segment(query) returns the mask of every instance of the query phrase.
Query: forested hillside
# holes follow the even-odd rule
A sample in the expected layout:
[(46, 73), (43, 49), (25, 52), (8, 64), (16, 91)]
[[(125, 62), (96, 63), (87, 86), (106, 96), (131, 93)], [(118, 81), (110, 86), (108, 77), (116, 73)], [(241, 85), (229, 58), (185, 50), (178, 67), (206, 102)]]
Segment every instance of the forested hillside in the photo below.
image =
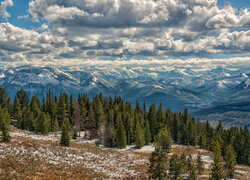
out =
[(13, 125), (20, 129), (32, 131), (39, 133), (46, 134), (51, 131), (56, 132), (62, 129), (62, 134), (61, 144), (68, 146), (67, 139), (69, 140), (69, 133), (74, 132), (73, 134), (76, 138), (79, 131), (83, 130), (87, 130), (87, 138), (99, 138), (99, 143), (109, 147), (114, 147), (123, 148), (127, 145), (135, 144), (138, 149), (143, 146), (156, 141), (159, 134), (163, 133), (174, 142), (185, 145), (198, 145), (209, 150), (213, 150), (214, 144), (218, 141), (221, 146), (221, 150), (223, 157), (226, 153), (226, 148), (231, 144), (236, 154), (237, 163), (249, 165), (249, 133), (247, 128), (232, 127), (225, 130), (220, 122), (216, 128), (211, 127), (209, 122), (203, 123), (189, 116), (187, 108), (183, 113), (177, 112), (173, 112), (169, 109), (163, 109), (161, 103), (158, 109), (154, 103), (147, 109), (144, 102), (143, 108), (137, 103), (134, 109), (130, 102), (125, 102), (119, 97), (103, 97), (101, 94), (90, 100), (86, 94), (80, 95), (76, 101), (73, 97), (66, 94), (61, 94), (57, 97), (48, 92), (46, 97), (41, 103), (34, 95), (30, 101), (24, 90), (21, 90), (16, 94), (13, 105), (5, 89), (1, 88), (0, 91), (1, 121), (2, 129), (10, 123), (9, 116), (11, 117)]

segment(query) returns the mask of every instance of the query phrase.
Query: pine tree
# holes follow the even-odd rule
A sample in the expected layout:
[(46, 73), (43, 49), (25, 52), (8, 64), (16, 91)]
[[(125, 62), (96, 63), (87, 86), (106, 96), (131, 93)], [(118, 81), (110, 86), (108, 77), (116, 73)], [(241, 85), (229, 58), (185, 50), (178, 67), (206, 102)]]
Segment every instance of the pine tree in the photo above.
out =
[(183, 152), (180, 157), (181, 168), (181, 172), (182, 174), (186, 174), (186, 173), (188, 169), (187, 165), (188, 166), (187, 158), (186, 160), (186, 156)]
[(190, 180), (196, 180), (196, 169), (192, 161), (192, 157), (190, 154), (187, 162), (187, 168), (188, 166), (187, 170), (188, 174)]
[(22, 109), (28, 105), (29, 105), (29, 99), (26, 93), (22, 88), (21, 90), (17, 92), (17, 97), (20, 103), (21, 107), (21, 109)]
[(197, 165), (198, 173), (201, 174), (203, 172), (204, 168), (203, 162), (201, 156), (200, 151), (197, 156)]
[(157, 179), (162, 180), (160, 179), (164, 179), (168, 176), (167, 175), (168, 159), (164, 152), (160, 146), (156, 146), (154, 151), (151, 154), (151, 158), (150, 156), (148, 167), (149, 165), (148, 175), (149, 173), (150, 178)]
[(23, 125), (22, 129), (30, 130), (30, 131), (34, 129), (33, 124), (33, 120), (34, 118), (33, 113), (30, 109), (29, 106), (26, 106), (26, 107), (23, 114), (24, 118), (23, 119)]
[(120, 119), (118, 124), (117, 137), (117, 147), (120, 148), (125, 148), (127, 144), (126, 135), (126, 134), (122, 120)]
[(137, 148), (139, 149), (145, 145), (145, 140), (144, 133), (141, 127), (139, 122), (137, 121), (136, 127), (135, 138), (135, 142), (136, 148)]
[(169, 170), (169, 174), (171, 179), (177, 180), (180, 175), (181, 171), (181, 162), (179, 158), (175, 153), (170, 159), (169, 166), (170, 166)]
[(7, 107), (6, 107), (8, 111), (9, 115), (11, 115), (13, 111), (12, 102), (11, 104), (11, 99), (12, 98), (8, 97), (7, 102)]
[(44, 113), (43, 111), (36, 120), (35, 118), (35, 128), (36, 132), (41, 132), (43, 134), (47, 134), (49, 132), (50, 128), (50, 119), (49, 115)]
[(11, 138), (9, 134), (10, 126), (10, 117), (7, 110), (5, 109), (1, 109), (1, 106), (0, 109), (0, 127), (2, 134), (2, 138), (1, 138), (3, 142), (9, 142)]
[(212, 164), (213, 168), (212, 166), (212, 171), (210, 175), (210, 180), (221, 180), (223, 176), (223, 168), (221, 162), (221, 152), (220, 145), (218, 141), (217, 140), (214, 146), (214, 163)]
[(234, 177), (235, 171), (236, 159), (236, 155), (234, 150), (232, 146), (233, 145), (229, 145), (226, 150), (225, 160), (226, 164), (226, 171), (227, 177), (232, 178)]
[(172, 140), (171, 135), (167, 128), (163, 128), (162, 130), (161, 128), (156, 138), (156, 144), (162, 147), (163, 150), (169, 152), (171, 148)]
[(7, 108), (7, 99), (8, 95), (5, 89), (4, 88), (0, 88), (0, 106), (3, 108)]
[(146, 118), (146, 124), (144, 129), (145, 139), (145, 144), (148, 145), (150, 143), (151, 139), (151, 135), (148, 121)]
[(70, 123), (66, 121), (70, 121), (67, 119), (63, 122), (62, 127), (62, 131), (60, 143), (61, 146), (65, 146), (68, 147), (70, 143), (70, 134), (68, 124)]
[(151, 137), (151, 142), (155, 141), (154, 140), (154, 138), (156, 134), (157, 129), (156, 114), (156, 105), (154, 104), (152, 104), (149, 109), (148, 115), (148, 119), (150, 127)]
[(59, 126), (57, 118), (54, 120), (53, 131), (53, 132), (57, 132), (59, 130)]

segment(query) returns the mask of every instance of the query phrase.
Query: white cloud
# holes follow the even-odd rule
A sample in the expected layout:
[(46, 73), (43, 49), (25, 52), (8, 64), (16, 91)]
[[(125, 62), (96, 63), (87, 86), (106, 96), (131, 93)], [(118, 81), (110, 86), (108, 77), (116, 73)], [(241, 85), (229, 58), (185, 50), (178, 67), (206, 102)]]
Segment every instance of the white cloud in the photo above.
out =
[(10, 15), (7, 11), (6, 8), (9, 6), (13, 6), (14, 4), (12, 0), (4, 0), (6, 1), (2, 1), (0, 7), (0, 18), (2, 18), (6, 19), (10, 17)]
[(119, 60), (137, 57), (155, 59), (160, 58), (189, 56), (206, 57), (219, 54), (240, 55), (250, 55), (250, 19), (249, 8), (238, 10), (229, 5), (219, 9), (216, 0), (159, 0), (155, 1), (151, 0), (43, 0), (34, 0), (29, 3), (29, 16), (37, 21), (42, 20), (43, 24), (38, 28), (34, 28), (31, 30), (16, 27), (8, 23), (0, 23), (0, 58), (11, 62), (17, 60), (30, 62), (41, 61), (52, 64), (60, 62), (69, 64), (73, 63), (84, 62), (88, 59), (95, 59), (94, 63), (98, 63), (98, 59), (107, 58)]
[(23, 16), (18, 16), (17, 19), (28, 19), (29, 17), (29, 15), (21, 15)]

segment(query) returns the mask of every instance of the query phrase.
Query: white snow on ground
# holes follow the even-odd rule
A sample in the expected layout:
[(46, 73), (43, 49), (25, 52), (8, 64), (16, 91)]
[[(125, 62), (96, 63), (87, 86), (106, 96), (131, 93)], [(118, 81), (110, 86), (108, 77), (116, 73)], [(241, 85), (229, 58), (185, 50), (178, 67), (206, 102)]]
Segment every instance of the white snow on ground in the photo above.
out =
[(236, 173), (243, 175), (250, 175), (250, 172), (239, 170), (235, 170), (235, 174)]
[(202, 161), (209, 163), (213, 163), (213, 158), (210, 156), (204, 156), (202, 155), (201, 157)]
[(57, 142), (60, 136), (60, 134), (49, 134), (45, 136), (46, 135), (40, 135), (24, 131), (16, 131), (14, 132), (10, 132), (10, 136), (17, 137), (24, 137), (33, 139), (38, 140), (51, 141), (55, 142), (56, 140)]
[[(10, 146), (4, 143), (0, 143), (0, 158), (4, 158), (7, 155), (14, 155), (19, 156), (25, 155), (35, 157), (39, 160), (45, 160), (48, 164), (59, 165), (65, 164), (72, 165), (82, 165), (98, 173), (102, 173), (106, 174), (109, 178), (122, 178), (130, 176), (135, 176), (139, 174), (130, 166), (135, 165), (145, 165), (148, 160), (141, 158), (133, 152), (138, 152), (149, 153), (153, 152), (155, 148), (153, 144), (145, 146), (140, 149), (136, 149), (134, 145), (130, 145), (123, 149), (113, 148), (108, 148), (101, 145), (97, 148), (97, 152), (86, 151), (86, 149), (77, 148), (71, 147), (65, 148), (58, 146), (52, 146), (48, 144), (42, 143), (38, 146), (34, 147), (30, 141), (30, 147), (26, 147), (22, 145), (22, 140), (12, 139), (15, 146)], [(9, 133), (13, 137), (23, 137), (38, 140), (55, 142), (59, 142), (60, 138), (60, 133), (50, 133), (47, 135), (39, 135), (31, 132), (25, 131), (20, 130), (13, 128), (15, 130)], [(75, 140), (71, 140), (77, 143), (89, 143), (92, 148), (96, 141), (96, 139), (91, 140), (84, 138), (86, 132), (80, 132), (81, 136)], [(202, 162), (205, 162), (204, 167), (205, 169), (209, 169), (212, 167), (213, 159), (210, 155), (201, 155)], [(250, 175), (250, 173), (242, 170), (236, 170), (236, 173), (243, 175)], [(171, 148), (181, 148), (183, 145), (173, 144)], [(197, 154), (192, 154), (192, 159), (197, 159)], [(202, 149), (197, 149), (197, 151), (202, 152), (210, 152)], [(111, 153), (106, 151), (113, 151), (117, 151), (117, 153)], [(202, 175), (201, 177), (207, 178), (207, 175)], [(173, 153), (168, 153), (169, 156), (173, 155)], [(122, 153), (122, 156), (117, 154)]]
[(57, 146), (52, 146), (45, 144), (39, 144), (39, 146), (33, 147), (31, 143), (29, 148), (23, 146), (21, 140), (11, 140), (15, 143), (11, 146), (6, 145), (8, 144), (0, 143), (0, 157), (2, 158), (10, 155), (18, 157), (23, 156), (30, 157), (34, 157), (38, 160), (44, 161), (50, 164), (57, 165), (62, 165), (66, 164), (74, 166), (77, 165), (81, 165), (90, 169), (98, 173), (103, 173), (111, 178), (115, 177), (116, 178), (120, 178), (137, 175), (136, 171), (130, 168), (131, 164), (136, 165), (146, 164), (146, 159), (141, 160), (133, 154), (125, 154), (120, 156), (114, 153), (105, 153), (105, 151), (99, 151), (96, 153), (90, 151), (86, 151), (86, 149), (82, 149), (70, 147), (69, 148)]

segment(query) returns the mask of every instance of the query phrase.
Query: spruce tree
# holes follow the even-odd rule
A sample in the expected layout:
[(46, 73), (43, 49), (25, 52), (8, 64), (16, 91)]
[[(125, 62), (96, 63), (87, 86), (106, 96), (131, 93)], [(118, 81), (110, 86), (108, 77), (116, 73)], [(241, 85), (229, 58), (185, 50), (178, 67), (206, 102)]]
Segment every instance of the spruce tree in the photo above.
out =
[(220, 145), (218, 141), (216, 141), (214, 145), (214, 161), (212, 165), (213, 167), (212, 166), (212, 171), (210, 175), (210, 180), (221, 180), (223, 176), (223, 167), (221, 161), (221, 152)]
[(234, 177), (235, 171), (236, 159), (236, 155), (234, 150), (231, 144), (227, 147), (226, 152), (225, 158), (226, 166), (226, 173), (227, 177), (232, 178)]
[(68, 147), (70, 143), (70, 134), (68, 124), (70, 123), (66, 122), (70, 120), (67, 119), (63, 122), (62, 127), (62, 131), (60, 143), (61, 146), (65, 146)]
[(151, 137), (151, 142), (155, 141), (154, 140), (154, 138), (156, 134), (157, 129), (156, 114), (156, 105), (154, 104), (152, 104), (149, 109), (148, 115), (148, 119), (150, 127)]
[(193, 156), (189, 155), (187, 163), (187, 165), (188, 169), (187, 167), (188, 176), (190, 180), (196, 180), (196, 169), (192, 161), (192, 157)]
[(22, 111), (24, 107), (25, 108), (28, 104), (29, 106), (29, 99), (26, 93), (23, 89), (19, 90), (17, 93), (17, 97), (20, 103), (21, 107)]
[(126, 138), (126, 134), (122, 120), (120, 120), (118, 124), (117, 137), (117, 147), (120, 148), (126, 148), (127, 142)]
[(154, 151), (151, 154), (151, 158), (150, 156), (148, 167), (149, 165), (148, 175), (149, 173), (150, 178), (157, 179), (162, 180), (160, 179), (164, 179), (168, 176), (167, 175), (168, 159), (166, 155), (165, 156), (165, 151), (163, 151), (163, 150), (160, 146), (156, 146)]
[(7, 108), (7, 99), (8, 95), (5, 89), (4, 88), (0, 88), (0, 106), (3, 108)]
[(197, 156), (197, 165), (198, 173), (201, 174), (203, 172), (204, 168), (203, 162), (201, 156), (200, 151)]
[(54, 121), (53, 130), (53, 132), (57, 132), (59, 129), (59, 125), (57, 119), (57, 117)]
[(162, 130), (161, 128), (156, 138), (156, 144), (162, 147), (163, 150), (169, 152), (171, 148), (172, 142), (171, 134), (170, 133), (167, 128), (163, 128)]
[(179, 178), (181, 171), (181, 162), (179, 158), (175, 153), (170, 159), (169, 166), (169, 174), (171, 179), (177, 180)]
[(1, 136), (2, 136), (1, 138), (3, 142), (9, 142), (11, 138), (9, 134), (10, 126), (10, 117), (7, 110), (5, 109), (1, 109), (1, 106), (0, 108), (0, 128), (2, 133)]
[(186, 156), (183, 152), (180, 157), (181, 168), (181, 172), (182, 174), (186, 174), (186, 173), (188, 169), (188, 163), (186, 157)]
[(146, 118), (146, 124), (144, 129), (145, 139), (145, 144), (148, 145), (150, 143), (151, 139), (151, 135), (148, 121)]
[(137, 121), (136, 127), (135, 138), (135, 145), (136, 145), (135, 147), (139, 149), (145, 145), (145, 140), (144, 133), (141, 127), (139, 122)]

